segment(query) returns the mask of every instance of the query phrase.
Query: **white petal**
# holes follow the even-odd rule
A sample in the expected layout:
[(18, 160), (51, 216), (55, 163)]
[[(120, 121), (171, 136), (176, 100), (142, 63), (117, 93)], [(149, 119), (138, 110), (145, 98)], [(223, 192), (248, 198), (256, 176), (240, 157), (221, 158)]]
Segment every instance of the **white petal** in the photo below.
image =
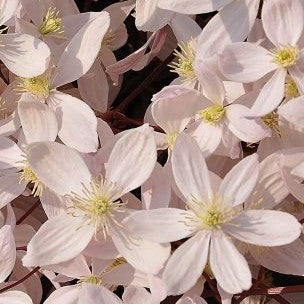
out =
[(0, 303), (3, 304), (33, 304), (32, 300), (31, 299), (26, 293), (19, 291), (7, 291), (7, 292), (0, 294)]
[(130, 191), (136, 188), (146, 181), (151, 174), (156, 163), (156, 145), (152, 131), (149, 126), (145, 124), (141, 127), (128, 131), (116, 142), (114, 146), (106, 167), (106, 178), (112, 182), (116, 183), (118, 187), (121, 187), (125, 193)]
[(94, 304), (98, 303), (111, 304), (123, 304), (123, 303), (115, 294), (104, 287), (102, 286), (98, 286), (91, 284), (84, 284), (84, 285), (81, 290), (78, 302), (78, 304)]
[(258, 155), (254, 154), (245, 158), (235, 166), (230, 171), (225, 177), (220, 185), (219, 192), (223, 198), (223, 200), (227, 205), (231, 205), (231, 207), (238, 205), (244, 202), (249, 196), (253, 190), (257, 182), (258, 177), (259, 173), (259, 168)]
[(5, 137), (1, 136), (0, 137), (0, 151), (1, 149), (0, 156), (0, 168), (1, 170), (19, 166), (18, 162), (22, 161), (25, 159), (22, 155), (23, 153), (19, 147), (11, 140)]
[(18, 112), (22, 127), (27, 143), (42, 141), (53, 141), (56, 139), (58, 131), (58, 126), (56, 117), (53, 111), (45, 104), (35, 101), (24, 101), (18, 103)]
[(87, 246), (94, 233), (94, 228), (84, 223), (82, 217), (74, 217), (70, 215), (62, 214), (64, 215), (59, 215), (48, 220), (42, 225), (27, 247), (27, 252), (23, 259), (23, 265), (27, 267), (51, 265), (64, 262), (74, 258)]
[(301, 96), (291, 100), (291, 102), (286, 103), (282, 105), (278, 108), (278, 114), (283, 117), (288, 121), (295, 125), (295, 126), (300, 128), (304, 128), (304, 97), (302, 96)]
[(0, 24), (2, 25), (6, 24), (7, 21), (12, 18), (15, 14), (20, 1), (21, 0), (2, 0), (0, 3)]
[(207, 261), (209, 249), (210, 236), (210, 232), (199, 232), (188, 240), (177, 249), (173, 254), (169, 260), (166, 266), (164, 271), (163, 278), (167, 286), (167, 290), (169, 295), (178, 295), (183, 293), (189, 290), (196, 282), (201, 275), (203, 271)]
[(260, 93), (258, 97), (251, 108), (254, 113), (258, 116), (262, 116), (267, 114), (276, 109), (279, 104), (281, 103), (284, 96), (285, 88), (285, 80), (287, 72), (286, 69), (278, 69), (273, 75), (269, 81), (265, 84)]
[(220, 231), (215, 231), (211, 239), (210, 250), (210, 257), (209, 257), (211, 269), (219, 285), (227, 292), (233, 294), (242, 292), (244, 290), (248, 290), (251, 286), (251, 275), (249, 267), (245, 259), (239, 252), (231, 241)]
[(40, 143), (34, 143), (28, 146), (27, 151), (27, 158), (33, 170), (43, 184), (44, 184), (57, 194), (62, 195), (69, 194), (72, 192), (80, 193), (83, 184), (88, 185), (91, 180), (91, 175), (81, 155), (76, 150), (55, 142), (42, 142)]
[[(10, 274), (14, 267), (16, 258), (16, 247), (14, 237), (10, 226), (6, 225), (0, 229), (0, 279), (0, 283), (4, 282), (5, 280)], [(1, 304), (1, 299), (0, 302)]]
[(185, 223), (187, 215), (187, 212), (179, 209), (169, 208), (158, 208), (160, 209), (147, 210), (139, 211), (135, 212), (127, 218), (127, 222), (126, 224), (129, 230), (135, 234), (140, 236), (145, 239), (156, 242), (160, 243), (164, 243), (176, 241), (185, 238), (191, 234), (192, 230)]
[(262, 20), (264, 29), (267, 36), (273, 44), (277, 46), (296, 45), (302, 33), (303, 27), (304, 26), (303, 21), (304, 17), (303, 8), (299, 0), (277, 0), (275, 1), (265, 1), (262, 11)]
[(277, 68), (276, 64), (272, 62), (268, 51), (265, 49), (255, 44), (246, 42), (241, 42), (239, 43), (234, 43), (225, 47), (223, 51), (219, 56), (219, 67), (224, 76), (233, 81), (246, 83), (253, 82), (261, 78), (268, 73)]
[(211, 188), (209, 175), (205, 160), (197, 144), (194, 139), (190, 136), (186, 134), (182, 133), (177, 139), (173, 149), (172, 158), (172, 167), (175, 181), (179, 189), (187, 200), (191, 201), (194, 198), (200, 200), (212, 197), (212, 192)]
[(218, 10), (229, 3), (233, 1), (231, 0), (177, 0), (159, 0), (158, 3), (159, 7), (177, 12), (181, 13), (182, 14), (199, 14), (203, 13), (212, 12)]
[(148, 273), (157, 274), (163, 267), (170, 254), (170, 245), (162, 245), (148, 241), (142, 239), (129, 233), (124, 233), (122, 229), (113, 230), (111, 234), (113, 241), (119, 252), (133, 267), (144, 272)]
[(65, 49), (57, 64), (58, 68), (57, 72), (52, 84), (54, 87), (58, 87), (76, 80), (85, 74), (89, 70), (97, 56), (100, 49), (103, 38), (109, 28), (110, 22), (109, 14), (106, 12), (101, 12), (98, 16), (85, 24), (71, 40)]
[(70, 304), (77, 304), (78, 302), (79, 296), (81, 289), (76, 286), (65, 286), (56, 290), (52, 293), (51, 294), (44, 303), (45, 304), (57, 304), (61, 302), (61, 303)]
[(58, 134), (63, 143), (84, 153), (96, 152), (98, 145), (97, 120), (93, 110), (85, 103), (81, 100), (73, 96), (56, 91), (56, 92), (51, 95), (49, 102), (50, 107), (54, 109), (58, 122), (59, 131)]
[(50, 57), (50, 51), (48, 47), (45, 43), (38, 39), (32, 36), (25, 34), (6, 34), (1, 36), (1, 45), (4, 45), (0, 49), (0, 58), (10, 71), (19, 76), (28, 78), (40, 75), (47, 69), (49, 63)]
[(146, 289), (142, 287), (134, 286), (131, 285), (126, 288), (124, 293), (122, 297), (125, 304), (133, 304), (142, 303), (149, 304), (153, 304), (155, 303), (153, 300), (152, 296)]
[(288, 213), (274, 210), (248, 210), (243, 212), (228, 223), (223, 225), (224, 230), (236, 238), (247, 243), (264, 246), (279, 246), (291, 243), (299, 237), (301, 233), (301, 226), (295, 217)]

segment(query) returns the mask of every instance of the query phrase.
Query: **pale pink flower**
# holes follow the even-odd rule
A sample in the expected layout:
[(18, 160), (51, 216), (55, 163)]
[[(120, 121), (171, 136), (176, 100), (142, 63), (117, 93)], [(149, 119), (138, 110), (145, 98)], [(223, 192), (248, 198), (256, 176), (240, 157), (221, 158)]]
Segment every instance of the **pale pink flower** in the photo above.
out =
[(19, 291), (6, 291), (8, 292), (1, 293), (0, 296), (0, 300), (1, 304), (33, 304), (33, 303), (31, 299), (26, 293)]
[[(139, 211), (128, 218), (128, 223), (133, 232), (147, 239), (159, 242), (175, 241), (191, 236), (188, 240), (175, 251), (166, 266), (163, 277), (168, 287), (168, 294), (181, 294), (193, 286), (201, 274), (208, 260), (213, 273), (221, 287), (226, 291), (232, 293), (237, 293), (250, 288), (251, 284), (251, 274), (246, 260), (238, 251), (229, 236), (250, 244), (266, 246), (278, 246), (290, 243), (299, 237), (301, 226), (294, 217), (287, 213), (270, 210), (251, 210), (243, 211), (241, 204), (247, 200), (256, 185), (259, 173), (259, 164), (256, 155), (249, 156), (243, 160), (228, 173), (223, 180), (214, 174), (209, 173), (200, 149), (192, 138), (183, 133), (177, 140), (174, 147), (172, 157), (172, 167), (176, 183), (185, 198), (189, 209), (183, 210), (171, 208)], [(276, 228), (280, 222), (280, 229)]]
[(28, 160), (35, 173), (43, 183), (58, 195), (65, 196), (67, 205), (61, 208), (67, 208), (66, 212), (60, 214), (47, 220), (42, 226), (28, 245), (27, 253), (23, 260), (24, 265), (30, 266), (37, 265), (41, 266), (55, 264), (69, 260), (76, 256), (86, 248), (95, 235), (97, 244), (107, 244), (117, 249), (120, 254), (134, 267), (149, 273), (157, 273), (162, 267), (169, 254), (170, 247), (161, 245), (135, 237), (129, 232), (128, 228), (124, 223), (124, 218), (132, 212), (118, 199), (126, 193), (140, 186), (150, 175), (155, 165), (156, 159), (156, 149), (153, 135), (148, 126), (144, 125), (140, 128), (128, 131), (118, 139), (114, 146), (106, 167), (104, 175), (96, 178), (92, 176), (82, 157), (74, 150), (57, 143), (46, 142), (42, 143), (34, 143), (28, 147)]
[(252, 108), (255, 113), (261, 116), (269, 113), (275, 109), (281, 102), (284, 96), (285, 79), (288, 72), (302, 91), (302, 80), (303, 76), (302, 67), (302, 45), (300, 41), (303, 27), (303, 8), (301, 4), (298, 0), (279, 0), (277, 1), (265, 1), (262, 12), (262, 20), (265, 32), (267, 36), (274, 46), (274, 49), (268, 50), (255, 44), (245, 42), (237, 43), (227, 46), (219, 57), (219, 66), (221, 71), (228, 79), (245, 83), (254, 82), (270, 72), (274, 72), (261, 91)]

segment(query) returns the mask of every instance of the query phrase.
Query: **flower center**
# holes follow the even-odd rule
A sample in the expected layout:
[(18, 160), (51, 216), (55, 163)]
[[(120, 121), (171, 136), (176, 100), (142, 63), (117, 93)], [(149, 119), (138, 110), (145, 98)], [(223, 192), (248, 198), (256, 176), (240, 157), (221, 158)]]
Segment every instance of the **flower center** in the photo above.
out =
[(58, 18), (59, 12), (59, 11), (54, 8), (49, 8), (39, 28), (39, 31), (42, 36), (56, 34), (61, 34), (65, 31), (62, 30), (62, 20), (59, 16)]
[(20, 182), (23, 181), (24, 181), (27, 183), (33, 184), (33, 188), (31, 193), (34, 197), (43, 195), (42, 194), (44, 189), (44, 186), (40, 181), (36, 175), (32, 170), (32, 169), (29, 165), (26, 159), (23, 161), (21, 161), (20, 172), (20, 178), (19, 176)]
[(121, 227), (121, 225), (115, 218), (117, 212), (124, 212), (120, 209), (124, 204), (118, 200), (119, 201), (113, 201), (112, 197), (113, 193), (113, 184), (108, 183), (105, 179), (104, 181), (92, 181), (89, 188), (83, 186), (82, 195), (74, 193), (66, 197), (72, 202), (72, 206), (68, 207), (77, 211), (81, 211), (85, 214), (83, 215), (88, 218), (88, 223), (94, 226), (95, 230), (95, 238), (99, 231), (102, 231), (103, 235), (105, 239), (110, 233), (110, 228), (113, 223)]
[(277, 113), (273, 112), (271, 113), (270, 113), (261, 117), (265, 125), (271, 129), (274, 136), (280, 137), (282, 136), (281, 131), (279, 125), (279, 116)]
[(273, 58), (274, 56), (273, 60), (278, 66), (286, 68), (295, 65), (298, 60), (300, 56), (300, 50), (298, 46), (285, 46), (287, 47), (280, 48), (273, 51), (272, 52)]
[(167, 134), (167, 139), (168, 147), (171, 151), (173, 148), (173, 147), (178, 135), (178, 133), (174, 132), (175, 133)]
[(27, 92), (34, 96), (36, 96), (40, 98), (46, 98), (48, 97), (51, 90), (49, 82), (49, 80), (44, 74), (40, 76), (29, 78), (19, 78), (18, 89), (18, 91), (23, 92)]
[(199, 114), (201, 118), (201, 119), (210, 124), (213, 124), (221, 120), (223, 117), (225, 113), (225, 109), (223, 106), (216, 104), (200, 111)]
[(182, 43), (178, 44), (180, 51), (176, 49), (173, 54), (177, 57), (177, 61), (170, 64), (168, 66), (172, 68), (171, 72), (177, 73), (183, 80), (191, 80), (196, 79), (196, 75), (193, 68), (193, 64), (195, 59), (196, 53), (196, 40), (193, 40), (193, 39), (186, 43)]
[(217, 228), (224, 220), (224, 215), (217, 204), (211, 204), (204, 210), (200, 216), (202, 223), (209, 228)]
[(300, 96), (300, 94), (297, 85), (293, 79), (289, 76), (287, 76), (285, 86), (285, 96), (287, 100), (293, 99)]

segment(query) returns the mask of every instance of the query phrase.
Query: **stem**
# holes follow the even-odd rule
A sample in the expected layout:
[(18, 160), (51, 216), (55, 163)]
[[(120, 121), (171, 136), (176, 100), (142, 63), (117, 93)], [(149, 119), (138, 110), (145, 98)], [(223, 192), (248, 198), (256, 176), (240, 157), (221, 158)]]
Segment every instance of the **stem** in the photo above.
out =
[(154, 80), (156, 76), (164, 70), (170, 62), (174, 59), (175, 55), (172, 53), (150, 73), (136, 89), (132, 91), (132, 93), (127, 96), (117, 107), (116, 110), (120, 112), (124, 112), (127, 108), (142, 91)]
[(1, 289), (0, 288), (0, 293), (2, 293), (20, 284), (26, 280), (34, 274), (39, 271), (40, 267), (35, 267), (34, 269), (22, 278), (19, 280)]
[(40, 200), (38, 199), (27, 212), (24, 213), (19, 220), (16, 221), (17, 226), (18, 225), (22, 223), (40, 204)]

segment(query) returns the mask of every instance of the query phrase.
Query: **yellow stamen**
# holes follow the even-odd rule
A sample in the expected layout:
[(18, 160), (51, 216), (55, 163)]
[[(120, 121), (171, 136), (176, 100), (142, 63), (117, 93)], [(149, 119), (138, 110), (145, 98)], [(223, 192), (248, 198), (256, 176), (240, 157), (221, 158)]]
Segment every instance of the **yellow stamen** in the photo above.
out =
[(27, 92), (34, 96), (41, 98), (46, 98), (48, 97), (51, 90), (49, 80), (45, 75), (29, 78), (19, 78), (17, 87), (18, 86), (17, 90), (20, 92)]
[(23, 161), (19, 162), (22, 163), (22, 166), (20, 166), (20, 182), (23, 181), (33, 184), (32, 194), (34, 197), (43, 195), (42, 194), (44, 189), (44, 185), (42, 184), (37, 176), (29, 165), (26, 159)]
[(106, 46), (107, 47), (111, 48), (111, 46), (115, 38), (115, 33), (111, 30), (113, 29), (109, 29), (105, 35), (102, 41), (102, 45)]
[(167, 134), (167, 141), (169, 150), (172, 150), (175, 142), (177, 138), (178, 134), (179, 133), (174, 132), (176, 133)]
[(298, 60), (300, 56), (300, 50), (298, 46), (285, 46), (283, 47), (272, 51), (273, 60), (278, 66), (286, 68), (289, 67), (294, 66)]
[(262, 116), (262, 119), (265, 125), (271, 129), (274, 136), (281, 137), (282, 135), (279, 124), (279, 116), (277, 113), (273, 112), (272, 113)]
[(202, 119), (203, 120), (208, 123), (213, 124), (220, 121), (223, 117), (225, 113), (225, 109), (223, 106), (216, 104), (218, 105), (214, 105), (200, 111), (199, 114)]
[(39, 31), (42, 36), (57, 34), (63, 34), (64, 32), (62, 28), (62, 20), (59, 16), (58, 18), (59, 12), (56, 8), (49, 8), (39, 28)]
[(98, 286), (102, 285), (102, 279), (100, 277), (94, 276), (85, 276), (81, 277), (79, 281), (76, 283), (79, 284), (81, 287), (82, 283), (86, 283), (93, 284)]
[(189, 81), (196, 79), (196, 75), (194, 71), (193, 64), (195, 59), (196, 53), (196, 40), (193, 40), (193, 39), (186, 43), (182, 43), (178, 44), (180, 51), (176, 50), (175, 49), (174, 54), (177, 58), (177, 62), (172, 62), (171, 64), (167, 65), (172, 68), (171, 72), (177, 73), (183, 80), (191, 80)]

